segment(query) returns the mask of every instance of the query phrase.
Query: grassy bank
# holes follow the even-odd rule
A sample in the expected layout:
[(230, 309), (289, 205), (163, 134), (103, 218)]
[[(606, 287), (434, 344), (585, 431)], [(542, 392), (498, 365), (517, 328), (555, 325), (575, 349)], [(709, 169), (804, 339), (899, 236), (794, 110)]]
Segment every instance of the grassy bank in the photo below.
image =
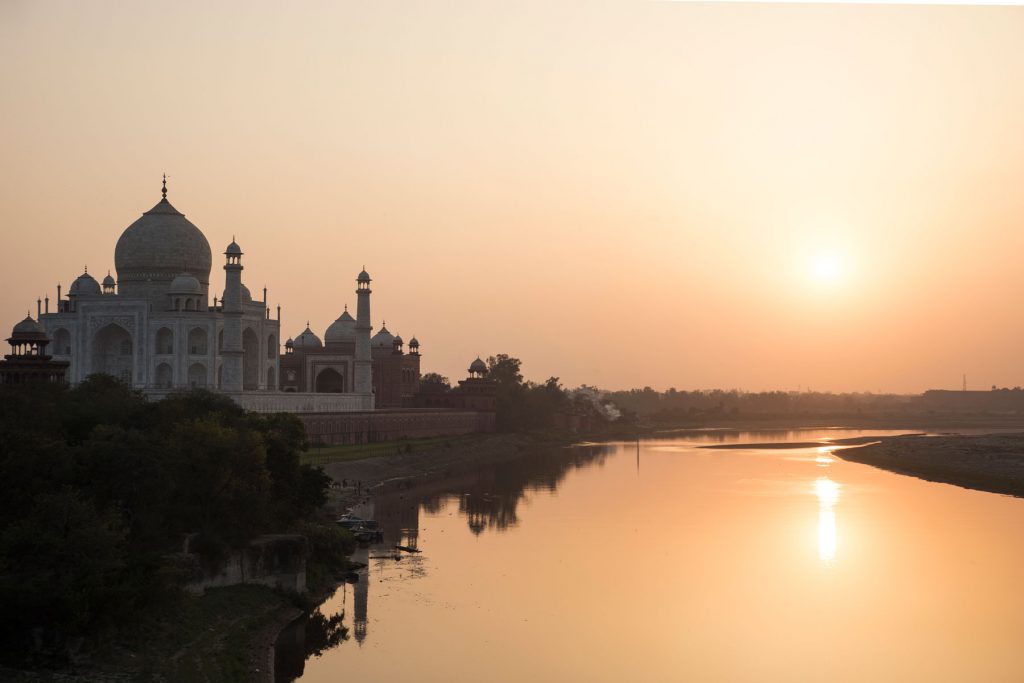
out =
[(383, 457), (443, 446), (457, 445), (482, 438), (479, 434), (456, 436), (444, 436), (414, 439), (403, 439), (392, 441), (362, 444), (319, 446), (312, 446), (302, 453), (301, 458), (302, 464), (322, 466), (333, 463), (376, 457)]

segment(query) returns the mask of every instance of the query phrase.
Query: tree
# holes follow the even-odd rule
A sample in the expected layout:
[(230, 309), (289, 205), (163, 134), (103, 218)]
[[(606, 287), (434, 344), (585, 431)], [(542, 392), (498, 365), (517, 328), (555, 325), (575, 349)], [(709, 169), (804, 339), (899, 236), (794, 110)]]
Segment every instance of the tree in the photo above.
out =
[(488, 378), (496, 382), (501, 387), (518, 386), (522, 384), (523, 378), (520, 370), (521, 366), (521, 361), (517, 358), (512, 357), (506, 354), (499, 354), (496, 356), (492, 356), (487, 359), (488, 373)]
[(439, 393), (447, 391), (451, 389), (449, 378), (433, 372), (423, 375), (420, 379), (420, 392), (434, 392)]

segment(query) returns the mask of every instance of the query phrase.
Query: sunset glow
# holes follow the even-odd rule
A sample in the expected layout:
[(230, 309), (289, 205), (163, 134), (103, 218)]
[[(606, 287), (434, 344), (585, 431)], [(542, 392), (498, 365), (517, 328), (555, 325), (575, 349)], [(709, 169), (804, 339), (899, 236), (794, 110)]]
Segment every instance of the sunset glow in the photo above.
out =
[[(271, 307), (282, 304), (282, 336), (326, 329), (345, 304), (354, 305), (352, 279), (364, 264), (374, 275), (375, 315), (402, 323), (393, 333), (422, 340), (424, 369), (456, 377), (477, 353), (515, 352), (531, 377), (559, 376), (568, 385), (775, 388), (799, 385), (836, 390), (920, 391), (969, 374), (980, 386), (1024, 384), (1024, 367), (1002, 349), (1024, 336), (1024, 316), (995, 316), (977, 304), (1023, 288), (1020, 178), (1024, 176), (1021, 128), (1024, 10), (1004, 7), (671, 3), (446, 5), (339, 3), (291, 6), (211, 4), (132, 4), (109, 14), (69, 1), (1, 4), (0, 44), (11, 68), (0, 76), (6, 124), (0, 198), (10, 263), (0, 276), (0, 318), (14, 320), (83, 270), (105, 274), (116, 235), (153, 204), (164, 171), (176, 206), (221, 246), (235, 234), (247, 250), (246, 283), (255, 291), (268, 285)], [(618, 355), (637, 343), (635, 326), (609, 322), (627, 316), (653, 326), (674, 352)], [(935, 334), (952, 320), (977, 327), (983, 354), (968, 354), (955, 336)], [(853, 277), (852, 248), (871, 262), (870, 275)], [(864, 330), (886, 328), (886, 340)]]
[(1024, 0), (1015, 6), (848, 0), (510, 1), (0, 0), (0, 223), (2, 227), (0, 400), (0, 678), (7, 680), (272, 680), (282, 683), (477, 681), (520, 683), (719, 681), (723, 683), (1024, 681), (1024, 353), (1024, 124)]
[(816, 280), (825, 283), (833, 283), (839, 279), (843, 274), (842, 262), (839, 256), (833, 253), (822, 253), (815, 257), (813, 264), (813, 273)]

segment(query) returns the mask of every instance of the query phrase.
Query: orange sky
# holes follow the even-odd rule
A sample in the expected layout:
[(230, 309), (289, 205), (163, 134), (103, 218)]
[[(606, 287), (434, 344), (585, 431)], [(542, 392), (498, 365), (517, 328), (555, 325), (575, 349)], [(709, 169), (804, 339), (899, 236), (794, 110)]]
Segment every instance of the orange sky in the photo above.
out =
[[(169, 173), (170, 200), (205, 232), (217, 254), (234, 234), (246, 252), (244, 280), (255, 293), (266, 283), (272, 305), (282, 303), (285, 335), (297, 335), (308, 317), (318, 334), (354, 299), (354, 277), (364, 263), (374, 279), (374, 322), (423, 343), (424, 369), (460, 378), (472, 357), (504, 351), (519, 356), (530, 379), (558, 375), (568, 385), (911, 391), (958, 386), (964, 371), (972, 388), (1024, 384), (1024, 321), (1017, 308), (1024, 281), (1024, 8), (651, 3), (515, 3), (15, 2), (0, 3), (0, 212), (5, 258), (0, 277), (0, 324), (8, 327), (87, 266), (99, 276), (113, 266), (113, 247), (121, 231), (159, 199), (160, 173)], [(813, 275), (821, 254), (842, 264), (832, 282)], [(216, 256), (213, 283), (224, 282)]]

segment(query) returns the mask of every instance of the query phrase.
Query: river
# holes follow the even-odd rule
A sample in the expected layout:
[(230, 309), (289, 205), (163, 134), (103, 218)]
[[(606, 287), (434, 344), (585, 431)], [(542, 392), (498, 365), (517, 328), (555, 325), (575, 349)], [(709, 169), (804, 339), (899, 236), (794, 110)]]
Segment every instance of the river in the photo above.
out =
[[(818, 681), (947, 681), (1024, 679), (1024, 533), (1024, 500), (905, 477), (838, 459), (824, 440), (903, 431), (812, 430), (682, 434), (678, 437), (570, 448), (558, 453), (540, 453), (450, 479), (420, 482), (374, 499), (374, 515), (384, 527), (386, 543), (363, 550), (354, 558), (369, 563), (356, 584), (343, 586), (320, 607), (324, 616), (341, 614), (348, 638), (302, 661), (302, 628), (284, 636), (278, 657), (279, 680), (326, 681)], [(813, 441), (822, 445), (782, 450), (756, 444)], [(750, 448), (714, 450), (701, 445), (750, 442)], [(419, 554), (393, 553), (394, 543), (417, 547)]]

